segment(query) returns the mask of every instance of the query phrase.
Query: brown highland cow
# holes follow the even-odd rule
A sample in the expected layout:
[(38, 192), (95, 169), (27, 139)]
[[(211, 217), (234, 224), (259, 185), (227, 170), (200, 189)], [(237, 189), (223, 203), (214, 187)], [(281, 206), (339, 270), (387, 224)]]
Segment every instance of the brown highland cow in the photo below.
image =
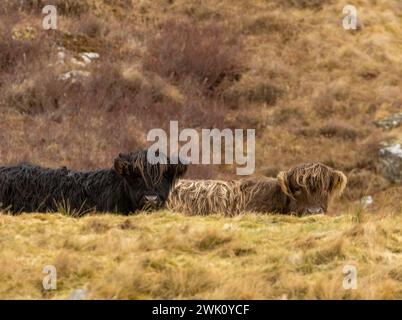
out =
[(229, 181), (209, 180), (179, 180), (168, 199), (167, 206), (171, 210), (191, 215), (206, 215), (216, 213), (222, 213), (228, 216), (233, 216), (245, 212), (292, 214), (300, 215), (325, 213), (331, 199), (341, 195), (346, 186), (347, 178), (343, 173), (320, 163), (312, 163), (295, 166), (287, 171), (278, 172), (277, 178), (266, 178), (233, 180)]

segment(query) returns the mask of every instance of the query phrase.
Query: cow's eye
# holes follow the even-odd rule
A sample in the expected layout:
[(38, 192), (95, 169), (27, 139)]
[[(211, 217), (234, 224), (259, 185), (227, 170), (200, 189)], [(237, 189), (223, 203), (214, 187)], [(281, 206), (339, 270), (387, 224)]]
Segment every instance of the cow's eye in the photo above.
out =
[(301, 188), (297, 186), (293, 187), (293, 193), (301, 192)]

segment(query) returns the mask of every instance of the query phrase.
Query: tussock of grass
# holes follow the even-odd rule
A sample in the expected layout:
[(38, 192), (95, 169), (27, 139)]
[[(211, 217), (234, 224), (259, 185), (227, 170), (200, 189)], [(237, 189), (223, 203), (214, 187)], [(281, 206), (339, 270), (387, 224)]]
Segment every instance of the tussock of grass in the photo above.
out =
[[(317, 216), (302, 218), (283, 216), (266, 216), (246, 215), (230, 219), (219, 216), (199, 217), (187, 217), (167, 212), (140, 214), (127, 217), (112, 215), (97, 215), (73, 218), (58, 214), (23, 214), (19, 216), (0, 215), (0, 248), (2, 252), (0, 263), (0, 298), (14, 298), (66, 299), (74, 289), (81, 288), (88, 290), (87, 298), (128, 299), (212, 299), (345, 299), (402, 298), (402, 278), (398, 268), (402, 263), (402, 241), (401, 216), (368, 217), (362, 222), (358, 222), (349, 214), (335, 217)], [(55, 265), (58, 273), (58, 290), (47, 291), (42, 288), (42, 270), (45, 265)], [(358, 273), (358, 289), (345, 291), (342, 286), (343, 277), (342, 270), (345, 265), (355, 265)]]

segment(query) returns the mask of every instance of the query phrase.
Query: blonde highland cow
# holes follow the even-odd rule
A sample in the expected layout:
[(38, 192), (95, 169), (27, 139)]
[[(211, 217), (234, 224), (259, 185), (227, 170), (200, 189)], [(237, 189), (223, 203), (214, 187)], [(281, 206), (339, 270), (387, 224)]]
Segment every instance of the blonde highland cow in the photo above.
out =
[(234, 216), (246, 212), (292, 214), (300, 215), (325, 213), (332, 198), (342, 195), (347, 183), (347, 178), (343, 173), (320, 163), (311, 163), (296, 166), (286, 171), (279, 172), (276, 178), (269, 178), (265, 177), (226, 181), (214, 180), (179, 180), (168, 198), (167, 207), (172, 210), (190, 215), (205, 215), (219, 213), (229, 216)]

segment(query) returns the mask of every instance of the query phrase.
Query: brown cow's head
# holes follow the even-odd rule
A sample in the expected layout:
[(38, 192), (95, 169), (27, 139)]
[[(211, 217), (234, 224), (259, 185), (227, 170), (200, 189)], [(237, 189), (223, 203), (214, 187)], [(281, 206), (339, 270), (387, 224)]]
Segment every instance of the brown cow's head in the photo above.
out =
[(347, 177), (340, 171), (334, 170), (327, 166), (320, 163), (301, 164), (286, 171), (279, 172), (277, 177), (282, 190), (290, 199), (289, 210), (297, 215), (326, 213), (329, 201), (334, 197), (340, 196), (345, 188), (347, 183)]

